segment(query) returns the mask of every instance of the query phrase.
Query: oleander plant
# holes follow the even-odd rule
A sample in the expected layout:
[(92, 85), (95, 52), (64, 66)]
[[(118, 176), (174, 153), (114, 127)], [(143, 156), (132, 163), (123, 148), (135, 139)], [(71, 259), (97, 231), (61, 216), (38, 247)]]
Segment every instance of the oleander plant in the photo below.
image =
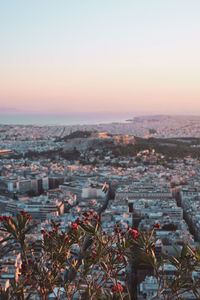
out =
[[(114, 227), (112, 232), (108, 234), (103, 230), (99, 216), (92, 211), (84, 212), (82, 217), (73, 222), (63, 231), (59, 223), (52, 221), (50, 232), (41, 227), (41, 240), (35, 239), (34, 234), (36, 225), (32, 220), (30, 215), (23, 210), (14, 217), (0, 216), (0, 229), (1, 261), (3, 261), (3, 254), (15, 250), (21, 254), (21, 264), (17, 280), (13, 279), (7, 289), (0, 288), (0, 299), (14, 299), (18, 300), (33, 299), (62, 299), (73, 300), (77, 299), (100, 300), (137, 299), (137, 270), (149, 269), (157, 280), (158, 288), (154, 299), (183, 299), (188, 292), (193, 293), (195, 299), (200, 299), (200, 276), (194, 276), (200, 274), (200, 251), (198, 247), (193, 249), (185, 243), (181, 250), (176, 249), (176, 256), (162, 257), (156, 255), (156, 241), (154, 232), (160, 229), (160, 224), (156, 223), (150, 232), (140, 232), (132, 228), (122, 229), (117, 223)], [(172, 264), (175, 271), (171, 278), (166, 277), (165, 264)]]

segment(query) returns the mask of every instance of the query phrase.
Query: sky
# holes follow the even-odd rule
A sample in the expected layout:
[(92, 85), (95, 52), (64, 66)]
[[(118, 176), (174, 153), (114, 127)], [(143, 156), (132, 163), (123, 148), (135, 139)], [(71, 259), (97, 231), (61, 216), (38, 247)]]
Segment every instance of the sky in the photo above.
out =
[(15, 114), (21, 113), (42, 114), (133, 114), (200, 114), (200, 0), (194, 0), (88, 0), (0, 0), (0, 114), (10, 113)]

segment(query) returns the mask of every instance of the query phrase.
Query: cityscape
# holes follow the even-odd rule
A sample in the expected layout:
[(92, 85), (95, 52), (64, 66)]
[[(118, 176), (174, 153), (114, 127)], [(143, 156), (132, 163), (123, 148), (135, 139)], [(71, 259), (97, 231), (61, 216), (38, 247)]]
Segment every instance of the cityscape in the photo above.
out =
[[(95, 125), (62, 126), (14, 125), (1, 125), (0, 156), (0, 204), (1, 214), (10, 217), (14, 216), (23, 210), (30, 215), (36, 226), (31, 234), (35, 241), (41, 241), (41, 228), (48, 231), (51, 226), (51, 221), (58, 222), (63, 230), (67, 224), (72, 224), (86, 212), (88, 208), (101, 216), (101, 226), (105, 232), (112, 233), (115, 223), (124, 229), (131, 227), (141, 231), (150, 231), (156, 222), (162, 227), (155, 232), (157, 250), (164, 255), (174, 255), (174, 245), (180, 248), (185, 243), (190, 245), (193, 249), (198, 247), (200, 239), (200, 204), (199, 195), (200, 161), (200, 131), (199, 126), (200, 118), (193, 118), (165, 116), (153, 116), (151, 117), (138, 117), (127, 122)], [(20, 277), (21, 264), (19, 252), (14, 250), (1, 257), (2, 272), (0, 282), (1, 286), (8, 289), (11, 284), (12, 279)], [(137, 299), (153, 299), (159, 284), (152, 274), (138, 280)], [(171, 157), (170, 150), (175, 148), (177, 142), (184, 146), (185, 142), (190, 149), (195, 149), (197, 156), (175, 154)], [(170, 151), (163, 154), (154, 149), (151, 141), (160, 139), (164, 147)], [(125, 287), (126, 273), (130, 272), (127, 267), (121, 270), (120, 283)], [(191, 293), (187, 293), (187, 299), (194, 299)], [(171, 276), (172, 271), (170, 265), (166, 265)], [(147, 142), (141, 144), (140, 140)]]
[(127, 1), (113, 0), (72, 0), (28, 0), (8, 1), (0, 1), (0, 235), (0, 300), (200, 300), (200, 70), (200, 0), (173, 0), (163, 1), (153, 0)]

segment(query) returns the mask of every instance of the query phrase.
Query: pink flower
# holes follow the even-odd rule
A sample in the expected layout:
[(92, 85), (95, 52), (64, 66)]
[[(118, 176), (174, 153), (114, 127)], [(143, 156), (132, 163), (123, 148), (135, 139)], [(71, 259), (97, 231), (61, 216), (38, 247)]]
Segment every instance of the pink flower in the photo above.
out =
[(97, 255), (97, 251), (95, 249), (93, 252), (93, 255), (97, 256), (95, 255)]
[(92, 255), (89, 256), (89, 260), (90, 258), (94, 263), (97, 259), (97, 252), (98, 251), (94, 250), (92, 251)]
[(98, 216), (100, 215), (94, 215), (93, 219), (97, 221), (97, 219), (98, 221), (100, 217)]
[(125, 255), (120, 255), (119, 258), (120, 261), (126, 264), (127, 264), (127, 261), (125, 257), (123, 256)]
[(138, 231), (133, 229), (129, 229), (129, 233), (133, 239), (137, 240), (138, 236)]
[(32, 218), (28, 213), (27, 218), (30, 222), (32, 219)]
[(161, 227), (161, 226), (158, 222), (154, 224), (154, 228), (156, 229), (160, 229)]
[(117, 285), (118, 286), (113, 286), (111, 289), (112, 293), (118, 292), (118, 291), (122, 292), (123, 290), (123, 288), (119, 282)]
[(78, 226), (76, 222), (72, 222), (71, 227), (73, 229), (77, 229)]
[(77, 225), (81, 224), (81, 221), (79, 217), (76, 219), (76, 221)]

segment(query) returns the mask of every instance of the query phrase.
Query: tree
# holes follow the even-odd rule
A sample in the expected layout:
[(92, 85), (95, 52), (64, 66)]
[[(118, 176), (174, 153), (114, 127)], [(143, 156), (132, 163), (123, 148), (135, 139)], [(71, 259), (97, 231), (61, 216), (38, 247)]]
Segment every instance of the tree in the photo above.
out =
[[(183, 245), (181, 252), (176, 249), (178, 255), (167, 258), (156, 257), (156, 241), (154, 238), (154, 231), (160, 229), (160, 224), (156, 223), (150, 232), (139, 232), (135, 229), (129, 228), (122, 230), (119, 225), (115, 225), (112, 233), (108, 234), (104, 232), (98, 217), (93, 211), (86, 212), (74, 222), (70, 224), (65, 232), (60, 229), (60, 224), (53, 221), (51, 223), (52, 228), (49, 232), (43, 228), (41, 230), (42, 237), (41, 246), (38, 250), (38, 245), (31, 235), (35, 226), (31, 220), (31, 216), (23, 210), (13, 218), (5, 216), (0, 217), (1, 225), (0, 229), (3, 237), (0, 242), (7, 251), (11, 251), (14, 247), (20, 251), (21, 255), (22, 263), (20, 275), (18, 281), (13, 281), (12, 286), (7, 290), (0, 289), (1, 299), (30, 299), (34, 296), (38, 296), (39, 299), (46, 300), (51, 294), (56, 299), (74, 299), (75, 295), (82, 299), (106, 299), (131, 299), (130, 286), (128, 282), (128, 277), (122, 274), (128, 264), (132, 266), (133, 273), (136, 274), (139, 268), (151, 268), (158, 282), (158, 286), (157, 297), (163, 296), (163, 299), (176, 299), (188, 291), (192, 291), (195, 296), (200, 296), (198, 288), (200, 281), (193, 278), (193, 271), (200, 272), (200, 252), (199, 248), (193, 249), (188, 245)], [(169, 263), (176, 269), (172, 279), (167, 280), (165, 269), (165, 263)], [(123, 285), (121, 281), (123, 275)]]

